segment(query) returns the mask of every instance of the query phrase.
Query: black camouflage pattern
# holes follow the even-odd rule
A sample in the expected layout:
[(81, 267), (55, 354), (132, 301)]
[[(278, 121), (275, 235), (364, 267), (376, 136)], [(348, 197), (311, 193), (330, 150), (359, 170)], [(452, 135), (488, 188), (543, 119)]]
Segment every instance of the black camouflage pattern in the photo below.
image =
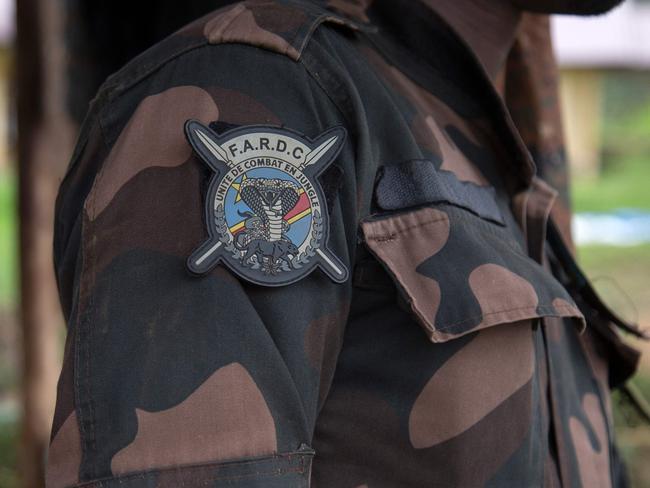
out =
[[(48, 463), (48, 487), (164, 487), (168, 486), (366, 488), (522, 486), (609, 487), (618, 479), (609, 397), (611, 365), (622, 360), (622, 344), (612, 324), (602, 319), (561, 271), (545, 244), (546, 225), (558, 193), (538, 177), (525, 142), (484, 71), (447, 26), (423, 4), (408, 0), (343, 1), (249, 0), (227, 6), (191, 24), (139, 56), (104, 84), (90, 110), (57, 201), (55, 248), (57, 280), (69, 329)], [(221, 265), (200, 278), (187, 272), (185, 260), (209, 236), (203, 213), (211, 173), (186, 141), (182, 127), (191, 118), (219, 133), (254, 124), (295, 130), (312, 139), (338, 125), (349, 134), (337, 158), (319, 177), (329, 215), (329, 248), (351, 272), (345, 283), (334, 283), (320, 269), (287, 286), (269, 287), (248, 283)], [(435, 178), (446, 189), (435, 194), (417, 176)]]

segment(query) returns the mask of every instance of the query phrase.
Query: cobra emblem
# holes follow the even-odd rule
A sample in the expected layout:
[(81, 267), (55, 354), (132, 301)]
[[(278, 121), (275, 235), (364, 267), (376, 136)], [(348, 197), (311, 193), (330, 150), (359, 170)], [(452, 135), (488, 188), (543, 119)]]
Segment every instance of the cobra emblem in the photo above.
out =
[(266, 126), (244, 126), (232, 129), (220, 134), (198, 121), (188, 120), (185, 125), (186, 135), (195, 152), (211, 170), (212, 174), (205, 201), (208, 238), (188, 257), (187, 266), (193, 274), (202, 275), (221, 262), (239, 276), (253, 283), (268, 286), (279, 286), (291, 284), (306, 276), (317, 267), (336, 283), (342, 283), (348, 279), (348, 268), (330, 248), (327, 201), (318, 178), (337, 156), (346, 136), (345, 129), (339, 125), (331, 128), (311, 139), (289, 128)]
[(287, 225), (283, 218), (298, 203), (299, 195), (296, 185), (291, 182), (278, 179), (253, 178), (243, 181), (241, 189), (241, 198), (260, 219), (264, 227), (264, 238), (269, 241), (277, 241), (283, 239)]

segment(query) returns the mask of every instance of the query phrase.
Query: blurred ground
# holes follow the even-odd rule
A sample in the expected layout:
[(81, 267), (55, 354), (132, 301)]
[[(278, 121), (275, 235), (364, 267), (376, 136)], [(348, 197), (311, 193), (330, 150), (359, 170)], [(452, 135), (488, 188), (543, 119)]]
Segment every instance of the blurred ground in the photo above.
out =
[[(650, 213), (650, 89), (650, 78), (647, 74), (632, 72), (611, 75), (607, 78), (604, 97), (603, 145), (600, 175), (596, 178), (584, 178), (579, 174), (573, 174), (573, 204), (576, 212), (611, 212), (621, 208), (630, 208)], [(623, 246), (589, 245), (578, 248), (579, 262), (604, 300), (626, 319), (638, 322), (643, 328), (650, 328), (650, 243), (639, 245)], [(614, 395), (616, 429), (621, 452), (627, 463), (633, 488), (650, 488), (650, 428), (620, 395)], [(650, 399), (650, 343), (635, 341), (635, 345), (643, 351), (640, 369), (633, 382), (643, 392), (646, 399)]]
[[(601, 296), (605, 297), (608, 304), (628, 320), (634, 320), (646, 327), (650, 327), (650, 288), (648, 284), (650, 273), (650, 244), (629, 247), (599, 246), (584, 246), (578, 249), (579, 260)], [(620, 395), (614, 395), (616, 412), (615, 420), (619, 446), (628, 466), (630, 476), (634, 487), (641, 488), (650, 487), (650, 466), (647, 462), (650, 457), (650, 427), (640, 419), (636, 411), (628, 405)], [(632, 382), (650, 399), (650, 343), (637, 341), (632, 344), (643, 350), (639, 372)], [(650, 163), (644, 177), (650, 178)]]

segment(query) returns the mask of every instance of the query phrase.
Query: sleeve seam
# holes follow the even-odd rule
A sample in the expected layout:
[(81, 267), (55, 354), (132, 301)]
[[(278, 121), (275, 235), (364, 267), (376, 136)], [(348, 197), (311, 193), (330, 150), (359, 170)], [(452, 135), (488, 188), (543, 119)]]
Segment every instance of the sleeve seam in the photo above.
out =
[(285, 454), (278, 454), (267, 457), (262, 457), (255, 459), (224, 461), (220, 461), (186, 465), (155, 468), (123, 475), (82, 482), (70, 486), (70, 488), (99, 488), (103, 486), (107, 483), (116, 482), (121, 483), (125, 481), (146, 477), (152, 474), (158, 474), (166, 472), (179, 472), (216, 467), (243, 466), (275, 460), (291, 462), (292, 458), (299, 458), (298, 464), (293, 466), (278, 467), (274, 469), (268, 468), (249, 473), (242, 474), (220, 475), (216, 474), (212, 476), (210, 481), (227, 481), (261, 476), (268, 477), (282, 476), (288, 474), (294, 473), (303, 474), (307, 472), (307, 458), (312, 457), (311, 453), (292, 452)]
[(312, 66), (307, 64), (305, 61), (305, 56), (301, 56), (300, 60), (298, 61), (303, 67), (310, 79), (312, 79), (322, 92), (336, 109), (342, 118), (343, 123), (347, 126), (351, 126), (350, 120), (347, 117), (345, 112), (341, 106), (336, 100), (327, 86), (315, 73)]

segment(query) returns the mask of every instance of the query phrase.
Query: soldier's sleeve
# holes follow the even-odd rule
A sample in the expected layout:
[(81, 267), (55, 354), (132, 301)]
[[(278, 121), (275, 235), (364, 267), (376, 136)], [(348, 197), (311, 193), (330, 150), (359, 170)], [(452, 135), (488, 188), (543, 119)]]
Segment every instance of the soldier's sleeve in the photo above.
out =
[(123, 77), (95, 100), (57, 201), (55, 255), (57, 275), (68, 331), (48, 464), (48, 486), (120, 487), (149, 486), (308, 487), (313, 452), (311, 443), (315, 420), (329, 388), (350, 303), (351, 286), (347, 276), (356, 243), (354, 148), (339, 112), (303, 66), (291, 58), (244, 44), (228, 44), (192, 49), (144, 76)]

